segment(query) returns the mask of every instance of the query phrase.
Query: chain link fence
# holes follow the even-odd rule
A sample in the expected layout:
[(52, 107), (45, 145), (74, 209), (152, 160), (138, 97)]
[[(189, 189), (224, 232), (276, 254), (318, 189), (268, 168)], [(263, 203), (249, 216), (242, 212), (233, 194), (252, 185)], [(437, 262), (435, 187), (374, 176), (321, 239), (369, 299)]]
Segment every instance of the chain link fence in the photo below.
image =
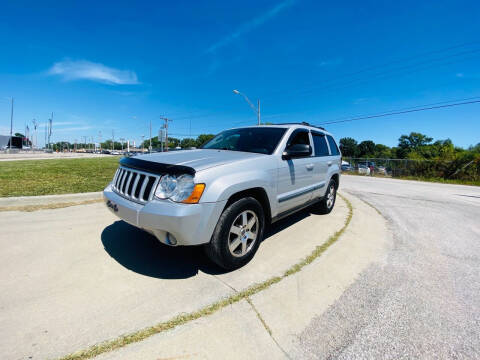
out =
[(480, 155), (471, 155), (458, 158), (450, 161), (440, 160), (423, 160), (401, 159), (371, 158), (353, 158), (343, 157), (342, 172), (375, 176), (396, 177), (403, 177), (431, 179), (457, 180), (475, 183), (480, 183)]

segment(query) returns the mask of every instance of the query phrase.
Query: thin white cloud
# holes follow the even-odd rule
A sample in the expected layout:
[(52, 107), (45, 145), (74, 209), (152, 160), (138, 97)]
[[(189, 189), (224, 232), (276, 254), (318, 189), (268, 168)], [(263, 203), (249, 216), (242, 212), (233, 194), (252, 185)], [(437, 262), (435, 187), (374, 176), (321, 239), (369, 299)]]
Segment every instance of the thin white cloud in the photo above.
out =
[(88, 130), (93, 129), (93, 126), (83, 126), (64, 128), (56, 129), (55, 126), (55, 124), (53, 124), (53, 128), (52, 132), (54, 133), (63, 132), (70, 132)]
[(135, 72), (128, 70), (120, 70), (105, 66), (105, 65), (84, 60), (79, 60), (75, 61), (71, 60), (65, 60), (56, 63), (49, 69), (48, 74), (61, 76), (65, 81), (82, 80), (89, 80), (114, 85), (137, 84), (139, 83)]
[(297, 0), (284, 0), (266, 12), (241, 25), (233, 32), (207, 48), (206, 53), (213, 53), (218, 49), (222, 47), (227, 45), (241, 36), (251, 31), (274, 17), (283, 10), (293, 5)]
[(339, 65), (343, 63), (343, 59), (339, 58), (335, 58), (337, 59), (333, 59), (325, 60), (321, 61), (318, 65), (319, 67), (334, 66)]

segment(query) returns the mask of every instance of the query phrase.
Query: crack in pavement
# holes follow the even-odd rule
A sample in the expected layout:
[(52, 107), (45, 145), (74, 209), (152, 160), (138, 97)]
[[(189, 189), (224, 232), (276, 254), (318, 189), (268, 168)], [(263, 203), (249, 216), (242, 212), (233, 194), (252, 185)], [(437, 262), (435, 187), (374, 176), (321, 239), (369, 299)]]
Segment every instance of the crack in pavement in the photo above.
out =
[[(292, 359), (289, 355), (282, 347), (278, 342), (273, 335), (272, 331), (258, 310), (254, 305), (250, 297), (245, 297), (247, 302), (251, 307), (255, 313), (257, 317), (267, 332), (270, 337), (276, 345), (284, 354), (288, 359)], [(232, 290), (236, 293), (238, 293), (237, 289), (226, 282), (217, 276), (215, 274), (214, 277), (224, 285)]]

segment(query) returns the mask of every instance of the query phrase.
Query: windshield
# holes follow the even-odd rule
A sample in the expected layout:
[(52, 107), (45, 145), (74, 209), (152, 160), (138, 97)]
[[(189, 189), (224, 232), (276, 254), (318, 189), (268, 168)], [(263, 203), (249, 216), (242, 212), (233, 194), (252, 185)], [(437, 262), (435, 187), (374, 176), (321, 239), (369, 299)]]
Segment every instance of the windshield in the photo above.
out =
[(227, 130), (220, 133), (201, 147), (204, 149), (216, 149), (257, 153), (266, 154), (272, 154), (280, 140), (286, 131), (286, 128), (264, 127), (260, 127), (256, 128), (243, 128)]

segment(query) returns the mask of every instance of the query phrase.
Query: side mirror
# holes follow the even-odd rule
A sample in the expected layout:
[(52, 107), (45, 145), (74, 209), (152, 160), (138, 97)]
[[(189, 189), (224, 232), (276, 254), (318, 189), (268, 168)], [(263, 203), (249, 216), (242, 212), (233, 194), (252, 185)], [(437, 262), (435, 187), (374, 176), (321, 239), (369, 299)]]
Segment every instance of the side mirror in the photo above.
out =
[(310, 145), (304, 144), (295, 144), (285, 149), (285, 150), (282, 155), (282, 160), (287, 160), (293, 158), (307, 157), (311, 155), (312, 153), (312, 148)]

